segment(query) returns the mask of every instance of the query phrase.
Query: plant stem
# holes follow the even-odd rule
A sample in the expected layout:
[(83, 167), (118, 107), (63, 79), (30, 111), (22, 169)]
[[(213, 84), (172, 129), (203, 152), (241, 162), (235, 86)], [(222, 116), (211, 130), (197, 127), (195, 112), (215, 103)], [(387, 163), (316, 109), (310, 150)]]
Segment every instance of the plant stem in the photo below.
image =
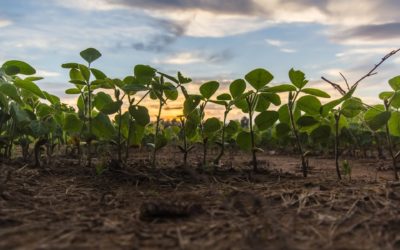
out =
[(118, 113), (119, 117), (118, 124), (118, 161), (121, 162), (122, 162), (122, 155), (121, 134), (122, 115), (122, 111), (120, 106)]
[(214, 161), (215, 164), (218, 164), (224, 153), (225, 147), (225, 131), (226, 125), (225, 125), (228, 113), (228, 111), (225, 111), (224, 113), (223, 124), (221, 138), (221, 149), (219, 154)]
[(308, 171), (308, 165), (304, 155), (303, 150), (298, 133), (298, 132), (297, 128), (295, 124), (293, 112), (293, 108), (294, 102), (297, 96), (297, 92), (293, 99), (291, 98), (292, 96), (292, 92), (289, 93), (288, 107), (289, 115), (292, 128), (293, 132), (295, 136), (298, 148), (300, 152), (301, 157), (302, 167), (303, 176), (306, 177), (307, 177)]
[[(127, 161), (129, 157), (129, 153), (130, 141), (129, 141), (130, 139), (132, 127), (132, 115), (128, 111), (129, 117), (128, 123), (129, 121), (128, 130), (128, 134), (126, 142), (126, 148), (125, 157), (125, 161)], [(128, 98), (130, 106), (132, 106), (134, 100), (131, 100), (130, 96), (128, 94)]]
[(185, 126), (185, 122), (184, 118), (181, 118), (180, 120), (182, 128), (183, 138), (183, 147), (184, 151), (183, 158), (183, 165), (185, 169), (187, 166), (188, 147), (187, 142)]
[[(91, 150), (92, 130), (91, 123), (92, 119), (91, 115), (92, 111), (91, 102), (91, 89), (90, 78), (90, 74), (87, 82), (88, 92), (88, 113), (88, 123), (89, 137), (87, 141), (88, 155), (87, 154), (88, 160), (88, 167), (91, 167)], [(90, 64), (89, 62), (88, 68), (90, 68)]]
[(163, 103), (161, 99), (160, 102), (157, 118), (156, 123), (156, 128), (154, 142), (154, 146), (152, 160), (152, 168), (155, 168), (156, 166), (156, 157), (157, 145), (158, 141), (157, 140), (159, 132), (159, 128), (161, 113), (163, 105)]
[(339, 122), (341, 114), (340, 109), (337, 114), (334, 114), (335, 122), (335, 143), (334, 147), (335, 157), (335, 163), (337, 175), (338, 179), (340, 180), (342, 179), (341, 176), (339, 165)]
[[(385, 129), (387, 140), (388, 148), (390, 155), (392, 159), (392, 165), (394, 173), (394, 176), (395, 180), (399, 180), (397, 169), (396, 157), (393, 150), (393, 145), (389, 129), (388, 122), (386, 122), (385, 125)], [(389, 105), (387, 100), (384, 101), (385, 110), (388, 112), (389, 110)]]
[(246, 99), (249, 109), (249, 124), (251, 139), (252, 160), (253, 166), (253, 170), (255, 173), (258, 169), (258, 167), (256, 155), (255, 142), (253, 127), (253, 107), (255, 106), (256, 98), (254, 95), (252, 98), (248, 97)]
[(208, 138), (204, 138), (203, 141), (203, 165), (204, 167), (207, 166), (207, 148)]

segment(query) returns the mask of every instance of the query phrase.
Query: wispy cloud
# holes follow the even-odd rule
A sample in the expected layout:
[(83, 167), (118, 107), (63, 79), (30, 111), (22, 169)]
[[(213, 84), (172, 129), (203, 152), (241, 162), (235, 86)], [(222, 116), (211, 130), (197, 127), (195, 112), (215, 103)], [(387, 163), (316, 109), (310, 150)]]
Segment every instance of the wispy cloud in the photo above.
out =
[(165, 64), (180, 65), (200, 63), (217, 63), (226, 62), (232, 59), (233, 57), (233, 53), (229, 50), (225, 50), (223, 51), (214, 53), (194, 52), (183, 52), (169, 55), (162, 59), (155, 59), (153, 62), (157, 64)]
[(46, 70), (38, 69), (36, 75), (46, 78), (49, 78), (56, 77), (60, 76), (60, 73), (59, 72), (55, 72)]
[(12, 21), (11, 20), (1, 19), (0, 20), (0, 28), (8, 26), (12, 24)]
[(284, 47), (285, 45), (289, 43), (281, 40), (275, 39), (265, 39), (266, 43), (274, 47), (280, 48), (279, 49), (280, 51), (286, 53), (295, 53), (297, 50), (289, 48)]

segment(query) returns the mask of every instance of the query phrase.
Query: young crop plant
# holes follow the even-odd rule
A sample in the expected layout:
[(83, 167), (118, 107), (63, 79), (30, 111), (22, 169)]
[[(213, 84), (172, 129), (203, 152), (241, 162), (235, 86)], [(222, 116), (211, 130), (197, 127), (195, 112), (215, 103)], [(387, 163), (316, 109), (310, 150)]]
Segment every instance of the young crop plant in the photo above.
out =
[[(43, 91), (34, 82), (44, 78), (33, 76), (36, 72), (34, 68), (23, 61), (12, 60), (4, 63), (0, 69), (0, 129), (1, 141), (3, 145), (5, 157), (10, 158), (13, 144), (21, 145), (24, 160), (28, 160), (29, 155), (29, 144), (32, 142), (31, 138), (36, 139), (36, 146), (41, 137), (45, 137), (45, 142), (50, 134), (47, 153), (52, 153), (54, 146), (54, 140), (60, 136), (59, 121), (60, 115), (54, 115), (54, 108), (60, 106), (60, 98)], [(40, 99), (48, 101), (51, 106), (40, 102)], [(23, 74), (28, 77), (21, 78)]]
[(215, 135), (219, 131), (221, 127), (220, 121), (214, 117), (209, 118), (205, 121), (205, 111), (207, 104), (211, 101), (211, 97), (215, 94), (218, 89), (220, 85), (218, 81), (210, 81), (202, 84), (199, 89), (201, 95), (200, 97), (201, 103), (200, 101), (199, 107), (200, 125), (199, 123), (200, 130), (200, 134), (202, 139), (203, 151), (203, 161), (202, 163), (203, 167), (207, 167), (207, 150), (209, 139)]
[(365, 119), (370, 128), (374, 130), (384, 123), (384, 130), (386, 134), (387, 143), (388, 149), (392, 162), (392, 166), (395, 180), (399, 180), (397, 161), (400, 155), (400, 151), (395, 152), (395, 147), (393, 141), (392, 136), (400, 136), (400, 114), (399, 110), (400, 106), (400, 75), (390, 79), (389, 84), (393, 91), (387, 91), (380, 93), (379, 98), (383, 100), (384, 105), (379, 105), (370, 108), (365, 114)]
[[(153, 143), (148, 143), (148, 145), (152, 147), (153, 151), (152, 152), (151, 164), (152, 168), (156, 167), (157, 152), (162, 148), (167, 145), (168, 139), (164, 133), (164, 131), (161, 131), (161, 117), (163, 108), (166, 104), (168, 100), (176, 100), (178, 96), (177, 86), (170, 82), (165, 82), (165, 74), (160, 74), (160, 76), (156, 76), (157, 71), (149, 66), (140, 65), (135, 67), (135, 75), (139, 77), (139, 81), (148, 81), (150, 90), (149, 91), (150, 98), (159, 102), (158, 108), (158, 112), (156, 118), (154, 137)], [(139, 117), (138, 113), (135, 117)]]
[(227, 129), (233, 129), (235, 125), (231, 122), (228, 124), (226, 124), (228, 115), (235, 105), (235, 102), (239, 100), (246, 88), (246, 82), (240, 79), (237, 79), (230, 84), (229, 89), (229, 93), (223, 93), (217, 96), (215, 100), (211, 100), (213, 103), (224, 106), (224, 114), (222, 123), (221, 136), (221, 140), (218, 144), (221, 148), (219, 153), (214, 160), (214, 165), (219, 165), (221, 159), (224, 154), (225, 150), (226, 139), (226, 135), (225, 133)]
[[(321, 111), (322, 115), (325, 115), (332, 111), (335, 121), (335, 162), (338, 178), (341, 179), (339, 167), (339, 154), (340, 128), (341, 116), (342, 114), (348, 117), (353, 117), (366, 107), (370, 109), (366, 112), (369, 112), (365, 119), (368, 125), (374, 133), (382, 126), (386, 123), (386, 129), (387, 139), (390, 149), (391, 147), (391, 140), (387, 122), (389, 122), (385, 120), (390, 118), (389, 111), (382, 112), (384, 109), (380, 106), (376, 107), (372, 107), (365, 104), (358, 98), (352, 98), (352, 97), (360, 82), (369, 77), (375, 75), (378, 67), (383, 64), (386, 60), (400, 51), (400, 49), (396, 49), (387, 54), (364, 75), (353, 84), (350, 86), (344, 75), (340, 73), (341, 76), (345, 82), (347, 87), (347, 91), (343, 89), (340, 85), (333, 82), (323, 77), (320, 78), (328, 83), (339, 92), (343, 96), (340, 98), (329, 102), (322, 107)], [(381, 93), (382, 99), (386, 99), (384, 107), (388, 107), (391, 105), (387, 105), (387, 99), (392, 94)], [(398, 179), (395, 160), (393, 161), (395, 178)], [(344, 102), (341, 109), (334, 110), (335, 107), (342, 103)], [(390, 153), (393, 157), (393, 152)]]
[[(236, 139), (237, 143), (241, 148), (252, 152), (252, 159), (253, 171), (258, 171), (258, 166), (256, 153), (263, 150), (257, 147), (256, 142), (255, 129), (253, 123), (254, 122), (258, 129), (262, 131), (272, 127), (279, 117), (278, 113), (275, 111), (271, 111), (267, 110), (271, 103), (277, 106), (281, 104), (279, 96), (275, 93), (268, 91), (267, 85), (272, 81), (273, 77), (271, 73), (264, 69), (260, 68), (248, 72), (245, 76), (245, 80), (254, 88), (246, 92), (245, 93), (246, 82), (241, 79), (235, 81), (235, 84), (241, 87), (234, 87), (237, 92), (238, 100), (234, 102), (236, 106), (241, 109), (244, 113), (248, 113), (249, 123), (249, 131), (243, 131), (238, 134)], [(259, 112), (257, 116), (254, 119), (255, 112)]]
[[(288, 92), (288, 103), (280, 108), (279, 112), (281, 124), (289, 122), (290, 128), (294, 135), (301, 158), (301, 167), (304, 177), (307, 177), (308, 173), (308, 163), (307, 156), (308, 152), (305, 151), (301, 141), (299, 126), (308, 128), (308, 132), (310, 132), (311, 137), (318, 138), (329, 136), (330, 131), (326, 124), (320, 124), (317, 117), (320, 115), (321, 103), (317, 97), (326, 98), (331, 97), (325, 92), (321, 90), (313, 88), (305, 88), (308, 82), (305, 78), (304, 73), (298, 70), (291, 69), (289, 72), (289, 78), (292, 84), (286, 84), (270, 88), (270, 91), (279, 92)], [(287, 130), (288, 125), (278, 125), (280, 126), (279, 130), (283, 133)], [(302, 116), (301, 112), (305, 113)], [(301, 93), (303, 96), (299, 97)]]
[(183, 167), (187, 168), (187, 158), (190, 151), (194, 149), (194, 145), (190, 143), (196, 140), (197, 130), (198, 126), (200, 122), (200, 116), (197, 107), (200, 102), (200, 96), (196, 95), (189, 95), (185, 87), (186, 84), (191, 83), (193, 79), (183, 76), (181, 72), (178, 72), (176, 77), (171, 76), (161, 72), (158, 72), (159, 75), (173, 82), (175, 85), (176, 92), (179, 88), (180, 89), (185, 99), (183, 107), (183, 114), (178, 117), (180, 125), (180, 131), (177, 133), (179, 138), (182, 140), (182, 145), (178, 145), (179, 150), (183, 153)]
[[(91, 143), (94, 137), (93, 132), (92, 120), (93, 110), (93, 90), (97, 88), (101, 84), (106, 77), (104, 73), (97, 69), (91, 67), (92, 63), (101, 57), (101, 53), (97, 50), (93, 48), (89, 48), (80, 52), (80, 56), (86, 61), (87, 65), (76, 63), (66, 63), (61, 66), (70, 70), (69, 74), (70, 78), (69, 82), (75, 85), (75, 88), (66, 89), (66, 94), (79, 94), (77, 105), (79, 109), (80, 117), (84, 122), (83, 130), (81, 135), (85, 140), (87, 144), (87, 166), (91, 167)], [(105, 137), (110, 137), (110, 122), (108, 116), (100, 113), (96, 116), (95, 121), (97, 124), (101, 124), (96, 131), (104, 132)], [(95, 78), (95, 80), (91, 80), (92, 74)]]

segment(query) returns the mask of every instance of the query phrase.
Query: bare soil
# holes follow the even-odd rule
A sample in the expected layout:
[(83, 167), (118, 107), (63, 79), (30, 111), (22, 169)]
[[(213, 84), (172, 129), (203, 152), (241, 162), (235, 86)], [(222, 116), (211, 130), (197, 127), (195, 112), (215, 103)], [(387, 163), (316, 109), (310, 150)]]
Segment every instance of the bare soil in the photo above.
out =
[(56, 156), (51, 163), (40, 169), (16, 162), (1, 163), (0, 171), (0, 249), (400, 249), (400, 183), (393, 182), (389, 162), (372, 159), (350, 160), (353, 171), (351, 181), (347, 176), (341, 181), (337, 180), (332, 159), (310, 158), (311, 172), (309, 177), (302, 178), (297, 157), (259, 154), (261, 171), (253, 174), (248, 165), (251, 156), (241, 153), (230, 152), (223, 161), (227, 164), (214, 171), (196, 167), (201, 155), (191, 157), (191, 167), (184, 169), (179, 166), (181, 156), (174, 151), (170, 150), (162, 153), (156, 170), (150, 170), (146, 154), (137, 155), (129, 161), (129, 166), (122, 169), (115, 168), (98, 175), (91, 169), (79, 165), (76, 158)]

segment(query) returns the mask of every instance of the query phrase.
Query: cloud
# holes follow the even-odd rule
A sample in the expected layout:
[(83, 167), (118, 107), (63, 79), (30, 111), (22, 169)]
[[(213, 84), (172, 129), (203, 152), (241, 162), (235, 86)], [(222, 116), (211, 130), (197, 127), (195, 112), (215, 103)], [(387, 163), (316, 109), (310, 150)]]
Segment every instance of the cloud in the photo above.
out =
[(36, 75), (46, 78), (56, 77), (60, 76), (60, 73), (58, 72), (44, 70), (40, 70), (41, 69), (37, 70), (37, 71)]
[(182, 52), (177, 54), (169, 55), (165, 58), (160, 60), (161, 59), (158, 59), (154, 60), (154, 63), (159, 64), (183, 65), (189, 64), (202, 63), (211, 63), (213, 64), (225, 62), (231, 60), (233, 57), (233, 53), (229, 50), (222, 50), (224, 51), (213, 53), (209, 53), (209, 54), (202, 52)]
[(285, 43), (285, 42), (280, 40), (274, 39), (265, 39), (265, 40), (268, 44), (272, 46), (279, 47), (283, 46)]
[(133, 43), (132, 46), (135, 50), (144, 51), (154, 51), (159, 52), (165, 50), (168, 46), (176, 41), (180, 37), (184, 34), (186, 29), (186, 25), (181, 23), (168, 21), (169, 20), (154, 20), (151, 25), (153, 27), (157, 27), (160, 31), (159, 33), (151, 36), (146, 42), (142, 41)]
[(5, 27), (6, 27), (12, 24), (12, 21), (11, 20), (1, 19), (0, 20), (0, 28)]
[(375, 43), (378, 41), (382, 41), (387, 42), (391, 40), (400, 41), (400, 22), (393, 22), (391, 23), (375, 24), (367, 25), (363, 25), (348, 29), (343, 31), (338, 35), (334, 37), (333, 36), (334, 40), (339, 41), (347, 40), (349, 37), (351, 41), (352, 40), (360, 40), (365, 42), (363, 43)]
[(205, 11), (220, 14), (234, 14), (249, 15), (258, 12), (259, 8), (258, 4), (251, 0), (237, 0), (233, 1), (229, 0), (222, 0), (218, 1), (210, 0), (193, 0), (189, 1), (183, 0), (72, 0), (68, 1), (62, 0), (55, 0), (57, 4), (66, 8), (71, 8), (89, 11), (92, 10), (101, 11), (105, 11), (127, 9), (132, 9), (150, 11), (161, 11), (167, 14), (170, 12), (201, 11)]
[(279, 49), (280, 51), (284, 53), (294, 53), (298, 50), (282, 47), (284, 46), (288, 43), (286, 42), (281, 40), (275, 39), (265, 39), (266, 42), (270, 45), (274, 47), (280, 48)]

